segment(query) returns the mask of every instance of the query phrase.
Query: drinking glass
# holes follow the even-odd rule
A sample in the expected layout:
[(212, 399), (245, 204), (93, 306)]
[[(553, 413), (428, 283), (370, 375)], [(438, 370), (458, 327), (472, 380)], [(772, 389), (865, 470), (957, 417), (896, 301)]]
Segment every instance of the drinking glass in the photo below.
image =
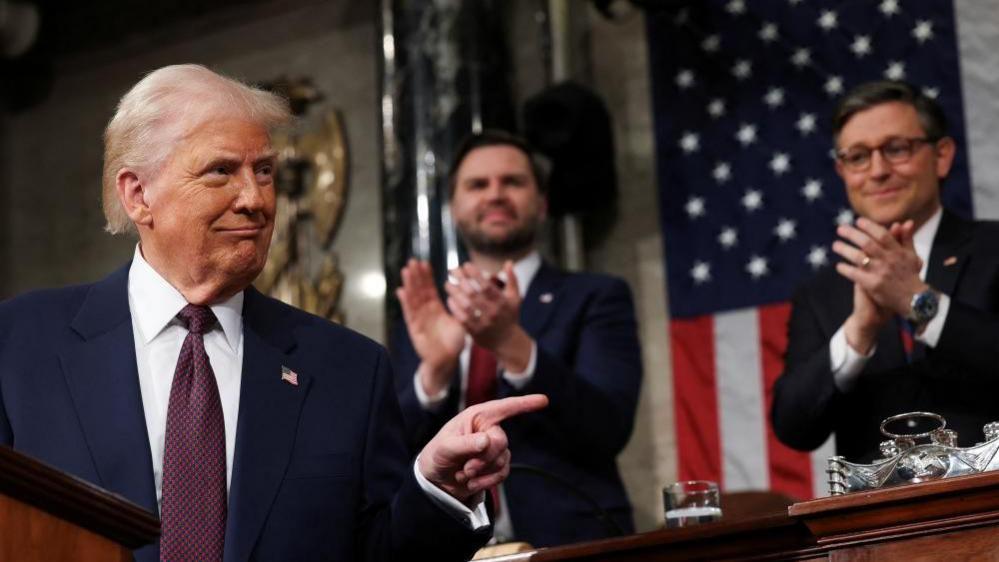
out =
[(717, 521), (722, 517), (718, 484), (712, 481), (699, 480), (676, 482), (663, 488), (663, 497), (665, 509), (666, 527), (671, 528), (682, 527)]

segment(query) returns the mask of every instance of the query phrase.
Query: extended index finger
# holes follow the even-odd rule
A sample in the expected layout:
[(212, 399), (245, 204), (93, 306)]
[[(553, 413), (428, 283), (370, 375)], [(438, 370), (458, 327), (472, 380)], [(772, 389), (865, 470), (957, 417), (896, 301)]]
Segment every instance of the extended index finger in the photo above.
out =
[(497, 424), (508, 418), (540, 410), (546, 407), (549, 401), (547, 396), (543, 394), (532, 394), (530, 395), (511, 397), (485, 402), (475, 406), (478, 410), (473, 421), (474, 431), (480, 431)]

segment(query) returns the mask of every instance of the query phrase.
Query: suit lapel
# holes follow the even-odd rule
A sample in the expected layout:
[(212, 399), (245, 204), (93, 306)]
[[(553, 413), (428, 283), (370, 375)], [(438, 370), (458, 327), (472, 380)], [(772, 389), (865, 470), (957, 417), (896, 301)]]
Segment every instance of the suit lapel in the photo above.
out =
[(556, 307), (559, 296), (559, 290), (561, 283), (561, 277), (559, 273), (547, 264), (543, 262), (531, 282), (521, 306), (520, 315), (521, 325), (535, 340), (542, 331)]
[(244, 355), (234, 463), (230, 494), (224, 559), (228, 562), (247, 560), (260, 533), (284, 476), (295, 440), (300, 409), (309, 390), (311, 379), (307, 373), (297, 372), (297, 386), (281, 379), (283, 365), (294, 369), (287, 354), (295, 345), (290, 326), (283, 325), (279, 309), (271, 306), (262, 295), (251, 288), (246, 291), (243, 328)]
[[(157, 514), (151, 455), (136, 367), (135, 346), (127, 293), (128, 266), (92, 286), (70, 327), (80, 336), (80, 341), (60, 352), (60, 361), (69, 391), (101, 486)], [(136, 552), (138, 559), (158, 559), (158, 546), (153, 545)]]
[(969, 249), (969, 244), (972, 238), (973, 223), (964, 220), (944, 210), (931, 250), (927, 270), (926, 283), (948, 295), (952, 295), (961, 273), (967, 265), (971, 257)]

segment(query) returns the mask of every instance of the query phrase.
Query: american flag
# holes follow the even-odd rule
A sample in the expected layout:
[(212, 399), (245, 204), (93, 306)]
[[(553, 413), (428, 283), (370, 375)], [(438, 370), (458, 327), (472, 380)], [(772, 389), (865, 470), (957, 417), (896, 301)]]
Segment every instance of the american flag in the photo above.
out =
[(282, 366), (281, 379), (286, 382), (294, 386), (298, 386), (298, 375), (294, 371), (287, 367)]
[(970, 217), (972, 206), (954, 6), (948, 1), (691, 0), (653, 3), (648, 22), (659, 190), (667, 274), (679, 478), (718, 480), (726, 490), (771, 489), (802, 499), (825, 493), (825, 459), (834, 452), (832, 440), (813, 454), (792, 451), (778, 442), (770, 427), (768, 416), (773, 382), (782, 370), (790, 296), (797, 283), (835, 260), (830, 248), (836, 224), (854, 219), (833, 166), (830, 115), (839, 96), (860, 83), (883, 78), (909, 81), (937, 100), (951, 119), (951, 132), (961, 149), (943, 192), (946, 207)]

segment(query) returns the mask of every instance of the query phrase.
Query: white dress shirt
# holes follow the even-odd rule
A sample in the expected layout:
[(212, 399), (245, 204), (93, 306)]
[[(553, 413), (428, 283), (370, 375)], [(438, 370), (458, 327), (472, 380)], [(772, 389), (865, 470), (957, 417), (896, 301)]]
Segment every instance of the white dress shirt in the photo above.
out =
[[(128, 279), (128, 296), (133, 330), (140, 390), (150, 446), (157, 504), (161, 508), (163, 463), (167, 412), (174, 373), (182, 345), (188, 331), (176, 316), (188, 303), (184, 297), (145, 261), (137, 244)], [(225, 301), (209, 306), (219, 322), (203, 335), (204, 346), (217, 383), (224, 417), (226, 450), (226, 482), (228, 491), (231, 481), (234, 457), (243, 359), (243, 325), (242, 312), (244, 293), (240, 292)], [(490, 524), (483, 500), (472, 510), (431, 483), (422, 475), (415, 462), (413, 468), (418, 484), (431, 499), (456, 518), (477, 529)]]
[[(520, 297), (524, 298), (530, 285), (541, 266), (541, 256), (536, 250), (513, 264), (514, 274), (517, 278)], [(450, 385), (446, 386), (440, 391), (432, 396), (428, 395), (422, 385), (418, 367), (413, 380), (416, 397), (424, 409), (432, 412), (440, 409), (450, 394)], [(532, 340), (530, 357), (526, 369), (519, 373), (508, 371), (499, 366), (501, 375), (511, 385), (518, 390), (527, 385), (533, 378), (537, 359), (537, 344)], [(514, 536), (504, 490), (501, 484), (499, 488), (500, 515), (495, 523), (494, 536), (497, 540), (502, 541)], [(459, 412), (465, 408), (465, 396), (468, 380), (468, 369), (472, 345), (471, 336), (466, 336), (465, 346), (459, 357), (459, 377), (460, 391), (458, 408)], [(503, 277), (502, 271), (499, 277)]]
[[(184, 297), (146, 262), (137, 246), (128, 276), (128, 296), (132, 322), (140, 389), (151, 453), (157, 502), (161, 500), (166, 421), (171, 387), (178, 357), (188, 331), (175, 316), (188, 304)], [(225, 425), (227, 490), (231, 481), (235, 444), (235, 431), (238, 415), (243, 353), (242, 322), (242, 308), (244, 296), (241, 292), (221, 303), (209, 306), (219, 322), (203, 336), (205, 349), (217, 382)]]
[[(835, 383), (841, 391), (846, 392), (850, 390), (869, 359), (874, 356), (876, 345), (872, 347), (866, 355), (861, 354), (851, 347), (847, 341), (842, 325), (830, 340), (830, 361)], [(929, 257), (942, 215), (942, 209), (938, 209), (936, 213), (921, 226), (913, 235), (913, 242), (915, 250), (922, 263), (920, 279), (925, 280), (929, 262)], [(938, 312), (919, 334), (914, 334), (914, 339), (932, 348), (938, 343), (949, 310), (950, 298), (945, 294), (940, 294)]]

